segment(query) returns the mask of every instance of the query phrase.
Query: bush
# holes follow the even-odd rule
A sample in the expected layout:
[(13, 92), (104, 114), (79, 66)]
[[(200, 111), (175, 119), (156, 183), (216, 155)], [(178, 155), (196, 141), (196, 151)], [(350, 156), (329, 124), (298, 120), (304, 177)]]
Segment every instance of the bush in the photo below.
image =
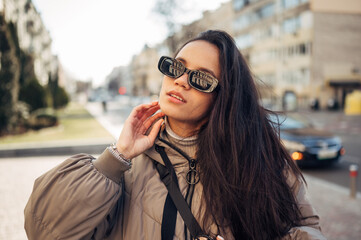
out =
[(12, 134), (19, 134), (23, 133), (27, 131), (27, 124), (29, 117), (29, 105), (23, 102), (19, 101), (15, 104), (14, 105), (14, 111), (13, 117), (14, 119), (12, 128), (11, 126), (12, 132)]
[(66, 93), (65, 89), (61, 87), (57, 87), (55, 93), (55, 95), (53, 99), (53, 105), (55, 109), (61, 108), (66, 106), (68, 104), (69, 100), (68, 94)]
[(30, 111), (32, 112), (38, 109), (47, 107), (46, 98), (46, 91), (43, 86), (41, 86), (37, 80), (37, 79), (33, 78), (27, 82), (20, 88), (19, 95), (19, 100), (20, 100), (30, 105), (30, 109), (31, 107)]
[(54, 126), (58, 124), (58, 118), (54, 110), (50, 108), (45, 108), (47, 109), (39, 109), (33, 112), (29, 118), (28, 123), (28, 127), (29, 127), (36, 130), (43, 128), (50, 127)]

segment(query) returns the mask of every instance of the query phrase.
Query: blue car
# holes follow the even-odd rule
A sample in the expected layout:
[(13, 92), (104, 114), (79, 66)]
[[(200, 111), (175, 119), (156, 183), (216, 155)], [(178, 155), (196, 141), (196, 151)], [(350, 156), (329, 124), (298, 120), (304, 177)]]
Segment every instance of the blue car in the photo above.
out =
[(269, 119), (273, 122), (274, 126), (280, 130), (280, 136), (281, 140), (293, 159), (300, 167), (305, 166), (328, 165), (333, 164), (339, 161), (341, 156), (344, 155), (345, 151), (340, 138), (327, 131), (321, 130), (314, 128), (310, 122), (299, 114), (297, 113), (289, 113), (285, 114), (270, 115)]

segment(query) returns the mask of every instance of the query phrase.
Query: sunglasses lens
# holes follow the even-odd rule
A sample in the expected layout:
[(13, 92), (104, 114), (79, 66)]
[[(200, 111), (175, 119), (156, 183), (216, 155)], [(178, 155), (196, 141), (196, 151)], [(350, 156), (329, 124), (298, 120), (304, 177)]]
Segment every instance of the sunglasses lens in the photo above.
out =
[(181, 63), (172, 59), (168, 58), (164, 58), (159, 67), (160, 71), (164, 74), (168, 76), (173, 78), (177, 78), (182, 75), (185, 69), (184, 65)]
[[(212, 92), (218, 84), (218, 80), (211, 75), (207, 73), (197, 70), (193, 71), (187, 70), (189, 83), (190, 86), (200, 91), (205, 92)], [(180, 62), (172, 58), (163, 56), (159, 59), (158, 68), (163, 74), (167, 76), (175, 79), (180, 77), (186, 71), (186, 67)]]
[(201, 91), (209, 91), (212, 86), (214, 81), (216, 80), (212, 78), (212, 77), (205, 73), (198, 71), (194, 71), (190, 73), (189, 78), (190, 84), (192, 87)]

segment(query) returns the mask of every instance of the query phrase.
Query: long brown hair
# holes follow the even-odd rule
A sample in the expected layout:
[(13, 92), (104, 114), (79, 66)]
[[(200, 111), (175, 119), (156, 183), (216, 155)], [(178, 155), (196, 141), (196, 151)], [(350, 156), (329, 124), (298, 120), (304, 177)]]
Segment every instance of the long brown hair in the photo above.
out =
[(209, 120), (199, 131), (197, 158), (199, 162), (205, 207), (204, 225), (205, 227), (207, 219), (213, 219), (217, 224), (219, 228), (229, 228), (232, 232), (235, 239), (274, 239), (285, 235), (291, 227), (299, 225), (301, 221), (301, 215), (294, 196), (285, 176), (285, 171), (289, 171), (297, 177), (304, 180), (301, 173), (281, 143), (278, 132), (274, 125), (268, 118), (269, 111), (260, 106), (258, 93), (250, 69), (237, 47), (232, 37), (225, 32), (208, 30), (185, 44), (198, 40), (204, 40), (218, 47), (220, 55), (219, 60), (221, 68), (220, 86), (216, 93), (213, 107), (209, 115)]

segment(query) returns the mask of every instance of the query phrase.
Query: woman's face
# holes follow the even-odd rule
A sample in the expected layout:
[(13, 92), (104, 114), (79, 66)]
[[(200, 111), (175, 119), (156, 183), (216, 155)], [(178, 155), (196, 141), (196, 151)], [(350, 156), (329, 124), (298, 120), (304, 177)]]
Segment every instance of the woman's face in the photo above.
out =
[[(165, 76), (161, 88), (159, 100), (161, 110), (167, 115), (170, 123), (175, 122), (192, 125), (199, 128), (206, 120), (206, 116), (212, 106), (214, 95), (214, 93), (207, 93), (201, 92), (193, 88), (189, 85), (187, 79), (189, 74), (185, 73), (180, 78), (175, 79)], [(183, 47), (176, 57), (177, 60), (182, 62), (185, 66), (187, 68), (191, 70), (201, 70), (209, 73), (219, 80), (220, 78), (219, 49), (214, 45), (202, 40), (198, 40), (189, 43)]]

